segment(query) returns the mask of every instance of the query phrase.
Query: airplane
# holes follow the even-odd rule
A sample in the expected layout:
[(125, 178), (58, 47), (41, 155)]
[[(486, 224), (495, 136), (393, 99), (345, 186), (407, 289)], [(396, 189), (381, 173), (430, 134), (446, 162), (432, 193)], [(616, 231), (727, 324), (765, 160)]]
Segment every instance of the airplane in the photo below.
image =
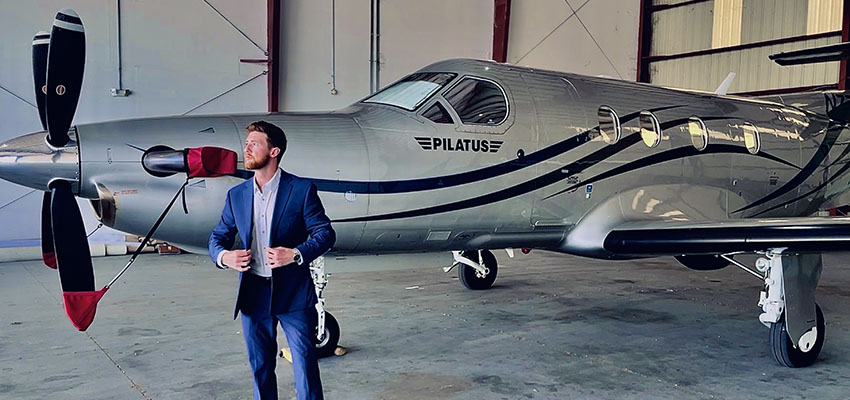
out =
[[(265, 120), (284, 128), (289, 143), (281, 168), (314, 182), (338, 236), (331, 255), (451, 252), (461, 283), (470, 290), (491, 288), (499, 270), (492, 249), (541, 249), (599, 259), (626, 259), (673, 256), (686, 267), (702, 271), (736, 265), (762, 281), (759, 321), (768, 328), (772, 356), (783, 367), (804, 367), (815, 363), (824, 343), (824, 315), (814, 299), (825, 251), (845, 251), (850, 241), (850, 218), (810, 216), (817, 211), (850, 204), (850, 129), (850, 100), (844, 91), (820, 92), (761, 99), (668, 88), (648, 84), (542, 70), (481, 60), (457, 59), (436, 62), (343, 109), (326, 113), (270, 113), (149, 118), (71, 125), (81, 86), (85, 41), (81, 19), (69, 8), (59, 12), (51, 34), (42, 33), (34, 39), (35, 93), (45, 129), (0, 143), (0, 178), (45, 192), (42, 214), (45, 261), (57, 263), (63, 284), (89, 278), (85, 290), (93, 290), (93, 272), (75, 196), (89, 200), (100, 222), (119, 231), (143, 234), (159, 216), (165, 200), (182, 189), (185, 212), (165, 213), (155, 237), (194, 253), (206, 254), (209, 234), (219, 219), (227, 189), (252, 176), (245, 170), (241, 151), (250, 121)], [(213, 178), (184, 178), (186, 149), (210, 146), (235, 152), (237, 173)], [(812, 50), (778, 55), (783, 62), (800, 63), (829, 60), (848, 56), (840, 51), (832, 56)], [(752, 267), (734, 259), (741, 254), (761, 255)]]

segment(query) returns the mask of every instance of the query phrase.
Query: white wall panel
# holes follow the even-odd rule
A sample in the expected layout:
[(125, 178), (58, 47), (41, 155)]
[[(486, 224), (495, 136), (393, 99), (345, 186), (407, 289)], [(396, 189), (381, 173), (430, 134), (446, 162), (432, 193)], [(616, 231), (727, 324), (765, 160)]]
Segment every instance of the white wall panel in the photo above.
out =
[(526, 65), (525, 58), (532, 52), (537, 52), (536, 47), (544, 41), (548, 41), (550, 36), (563, 26), (574, 13), (563, 0), (549, 0), (529, 1), (512, 1), (509, 29), (508, 58), (507, 63)]
[[(332, 2), (328, 0), (291, 0), (283, 2), (282, 35), (281, 108), (286, 111), (331, 110), (347, 106), (369, 94), (370, 22), (370, 0), (336, 0), (336, 78), (338, 95), (331, 95), (331, 38)], [(462, 57), (488, 59), (492, 58), (493, 14), (493, 0), (469, 0), (460, 2), (449, 0), (380, 0), (380, 53), (381, 69), (379, 82), (382, 87), (428, 64), (444, 59)]]
[(629, 80), (635, 80), (639, 13), (639, 1), (603, 0), (543, 0), (537, 1), (526, 0), (512, 2), (507, 62), (519, 65), (591, 75), (602, 75)]
[(440, 60), (461, 57), (481, 59), (492, 59), (493, 22), (494, 12), (492, 0), (431, 0), (427, 1), (411, 0), (380, 0), (382, 25), (381, 30), (382, 72), (380, 84), (384, 86), (424, 66)]
[(370, 0), (336, 1), (336, 83), (337, 95), (332, 95), (332, 24), (333, 18), (331, 1), (288, 0), (283, 2), (281, 22), (281, 34), (280, 107), (281, 111), (330, 110), (343, 108), (369, 93)]

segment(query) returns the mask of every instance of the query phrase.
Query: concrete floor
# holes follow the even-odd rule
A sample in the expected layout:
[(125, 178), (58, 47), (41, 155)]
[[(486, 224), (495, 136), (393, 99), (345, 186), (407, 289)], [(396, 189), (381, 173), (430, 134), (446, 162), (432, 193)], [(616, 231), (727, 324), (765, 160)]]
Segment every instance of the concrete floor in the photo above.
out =
[[(688, 271), (669, 259), (606, 262), (537, 251), (511, 259), (500, 251), (500, 276), (491, 290), (475, 292), (462, 289), (455, 275), (402, 263), (394, 269), (335, 271), (327, 290), (328, 308), (342, 324), (342, 342), (351, 352), (319, 362), (327, 399), (571, 399), (792, 398), (847, 399), (850, 394), (850, 319), (845, 313), (850, 299), (850, 273), (846, 254), (827, 255), (818, 297), (827, 319), (826, 342), (818, 363), (809, 368), (794, 370), (777, 366), (769, 354), (767, 330), (757, 322), (759, 281), (734, 268), (710, 272)], [(239, 399), (251, 397), (251, 382), (239, 322), (231, 320), (236, 274), (214, 269), (206, 257), (194, 255), (168, 256), (144, 255), (102, 301), (94, 323), (85, 334), (74, 330), (63, 313), (57, 275), (37, 262), (0, 263), (0, 399)], [(128, 257), (96, 258), (97, 283), (104, 284), (122, 267)], [(281, 399), (294, 397), (291, 368), (284, 362), (277, 367)]]

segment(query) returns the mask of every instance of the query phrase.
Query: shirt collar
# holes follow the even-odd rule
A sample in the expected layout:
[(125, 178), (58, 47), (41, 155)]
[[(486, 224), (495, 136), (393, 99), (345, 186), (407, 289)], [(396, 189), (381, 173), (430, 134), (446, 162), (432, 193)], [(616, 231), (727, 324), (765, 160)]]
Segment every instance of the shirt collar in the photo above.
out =
[(266, 194), (278, 188), (281, 178), (281, 170), (282, 169), (278, 168), (274, 176), (264, 185), (261, 193), (259, 189), (258, 183), (255, 176), (253, 180), (254, 184), (253, 183), (254, 191), (258, 193)]

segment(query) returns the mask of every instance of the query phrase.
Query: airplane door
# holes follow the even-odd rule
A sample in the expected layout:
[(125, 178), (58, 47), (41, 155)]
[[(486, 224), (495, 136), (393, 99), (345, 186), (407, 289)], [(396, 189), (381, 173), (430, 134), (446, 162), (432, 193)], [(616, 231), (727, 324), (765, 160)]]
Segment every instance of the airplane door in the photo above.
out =
[[(545, 148), (581, 133), (588, 128), (588, 121), (580, 101), (580, 97), (572, 83), (565, 78), (553, 76), (522, 74), (532, 99), (536, 120), (536, 140), (539, 148)], [(556, 187), (560, 189), (563, 185), (554, 185), (538, 192), (535, 196), (530, 222), (535, 228), (556, 227), (568, 225), (575, 222), (570, 216), (581, 215), (577, 210), (570, 209), (576, 202), (565, 203), (558, 201), (541, 201), (544, 194)], [(565, 159), (560, 156), (540, 163), (533, 168), (537, 177), (562, 167)]]

